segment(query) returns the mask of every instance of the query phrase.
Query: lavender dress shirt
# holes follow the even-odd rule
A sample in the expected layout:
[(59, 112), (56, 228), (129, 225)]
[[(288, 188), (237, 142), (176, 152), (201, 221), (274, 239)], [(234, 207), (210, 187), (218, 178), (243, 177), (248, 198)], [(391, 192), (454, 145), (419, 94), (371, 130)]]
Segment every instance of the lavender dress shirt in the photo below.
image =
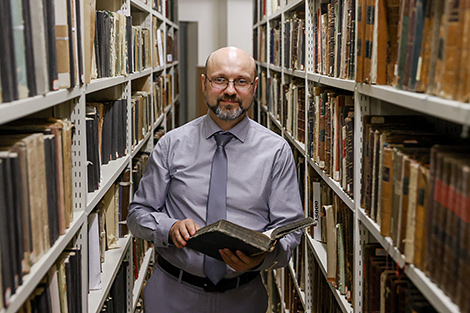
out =
[[(178, 220), (190, 218), (201, 227), (205, 225), (207, 201), (212, 158), (217, 145), (212, 135), (221, 130), (208, 114), (165, 134), (159, 141), (149, 157), (144, 175), (131, 203), (127, 223), (132, 234), (154, 243), (158, 253), (174, 265), (192, 274), (204, 277), (203, 266), (203, 255), (189, 248), (179, 249), (169, 243), (169, 229)], [(263, 231), (300, 219), (304, 217), (292, 152), (287, 142), (281, 137), (247, 117), (229, 131), (235, 136), (225, 147), (228, 159), (227, 204), (227, 219), (248, 228)], [(285, 266), (290, 258), (291, 250), (300, 243), (301, 231), (287, 235), (278, 242), (273, 252), (269, 253), (258, 270)], [(240, 274), (227, 266), (227, 278), (234, 277)]]

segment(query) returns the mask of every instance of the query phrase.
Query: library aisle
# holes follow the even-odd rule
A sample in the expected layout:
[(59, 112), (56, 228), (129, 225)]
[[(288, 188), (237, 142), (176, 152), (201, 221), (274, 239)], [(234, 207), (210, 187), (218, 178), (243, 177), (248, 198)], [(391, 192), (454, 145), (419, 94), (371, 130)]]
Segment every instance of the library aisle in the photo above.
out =
[(466, 276), (469, 251), (469, 150), (468, 131), (470, 115), (467, 56), (469, 49), (467, 37), (469, 18), (462, 13), (468, 2), (439, 1), (374, 1), (254, 0), (253, 43), (260, 85), (255, 108), (259, 122), (283, 136), (291, 143), (298, 166), (299, 185), (304, 196), (305, 214), (318, 220), (318, 226), (309, 229), (288, 268), (269, 273), (266, 277), (272, 301), (271, 312), (470, 312), (470, 303)]
[[(469, 1), (420, 0), (253, 0), (252, 44), (259, 83), (253, 109), (253, 119), (287, 139), (293, 151), (305, 215), (314, 218), (319, 224), (306, 230), (287, 267), (261, 273), (270, 297), (269, 313), (366, 312), (470, 312), (470, 153), (469, 135), (470, 117), (470, 28)], [(33, 312), (143, 312), (141, 294), (155, 263), (154, 245), (131, 235), (126, 225), (127, 209), (142, 176), (149, 153), (164, 133), (179, 126), (180, 73), (179, 51), (181, 44), (177, 0), (13, 0), (0, 3), (0, 179), (0, 313)]]
[(177, 1), (105, 0), (74, 0), (30, 1), (2, 1), (1, 73), (0, 106), (0, 232), (0, 312), (142, 312), (141, 292), (152, 270), (155, 255), (153, 245), (130, 235), (126, 223), (128, 205), (142, 175), (148, 154), (162, 135), (177, 125), (179, 89)]

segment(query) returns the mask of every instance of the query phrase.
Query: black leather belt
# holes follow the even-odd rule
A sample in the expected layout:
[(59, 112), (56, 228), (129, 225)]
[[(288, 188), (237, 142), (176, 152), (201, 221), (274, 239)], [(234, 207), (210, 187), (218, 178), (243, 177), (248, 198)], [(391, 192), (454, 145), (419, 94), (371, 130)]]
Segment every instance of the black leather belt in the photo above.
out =
[(196, 276), (186, 272), (173, 265), (163, 258), (163, 257), (159, 256), (157, 261), (161, 268), (171, 275), (179, 279), (181, 274), (181, 280), (189, 284), (202, 288), (207, 292), (224, 292), (228, 290), (236, 288), (253, 280), (259, 275), (259, 271), (247, 272), (237, 277), (229, 279), (223, 279), (215, 285), (211, 282), (209, 278)]

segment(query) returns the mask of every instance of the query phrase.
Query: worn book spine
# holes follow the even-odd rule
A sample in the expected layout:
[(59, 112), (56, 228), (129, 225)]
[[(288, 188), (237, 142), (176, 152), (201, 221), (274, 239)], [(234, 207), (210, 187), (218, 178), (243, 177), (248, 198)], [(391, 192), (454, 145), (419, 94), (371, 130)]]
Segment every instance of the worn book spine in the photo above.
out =
[(383, 236), (389, 237), (391, 232), (392, 216), (392, 205), (394, 189), (393, 178), (394, 180), (394, 170), (393, 166), (394, 162), (394, 153), (393, 148), (388, 147), (384, 147), (383, 152), (383, 157), (382, 180), (379, 182), (382, 186), (382, 194), (380, 198), (381, 203), (381, 216), (380, 231)]
[(407, 90), (414, 91), (415, 89), (419, 60), (421, 54), (424, 26), (425, 28), (425, 16), (429, 2), (428, 0), (417, 0), (416, 3), (415, 24), (414, 35), (414, 39), (412, 49), (409, 74), (407, 88)]
[(373, 41), (375, 18), (375, 0), (366, 0), (366, 19), (365, 34), (364, 63), (363, 61), (364, 82), (371, 83), (372, 81), (371, 73), (372, 67)]
[(400, 209), (398, 219), (397, 242), (399, 250), (403, 253), (405, 252), (405, 248), (408, 217), (408, 210), (410, 178), (410, 164), (411, 160), (408, 155), (403, 155), (403, 166), (402, 171), (403, 187), (400, 199)]
[(398, 88), (402, 88), (403, 84), (404, 70), (407, 51), (408, 33), (409, 15), (411, 10), (410, 5), (411, 0), (405, 0), (401, 3), (400, 12), (400, 20), (399, 35), (398, 50), (397, 59), (395, 67), (395, 80), (394, 85)]
[(418, 187), (418, 176), (419, 164), (416, 160), (411, 160), (410, 165), (410, 173), (409, 194), (408, 199), (407, 222), (405, 242), (405, 248), (404, 252), (405, 256), (405, 261), (412, 264), (414, 257), (415, 234), (416, 224), (416, 207)]
[(400, 5), (401, 1), (397, 0), (386, 1), (386, 13), (387, 33), (388, 35), (386, 49), (386, 85), (392, 85), (395, 79), (394, 68), (396, 63), (398, 51), (398, 37), (400, 14)]
[(426, 228), (426, 216), (428, 215), (427, 208), (428, 205), (427, 200), (428, 199), (427, 195), (429, 179), (429, 167), (423, 164), (420, 164), (418, 171), (417, 198), (416, 205), (415, 230), (415, 234), (414, 255), (413, 262), (415, 266), (421, 269), (425, 268), (424, 267), (425, 247), (425, 242), (428, 234), (428, 230)]
[(373, 36), (372, 68), (371, 71), (371, 83), (376, 84), (382, 85), (386, 83), (387, 75), (386, 71), (387, 67), (387, 51), (388, 49), (387, 44), (389, 40), (388, 36), (387, 5), (385, 0), (375, 0), (375, 14)]
[(455, 303), (461, 308), (464, 309), (468, 308), (468, 290), (470, 290), (470, 283), (468, 279), (465, 279), (466, 275), (470, 275), (470, 267), (467, 265), (470, 260), (470, 181), (470, 166), (466, 163), (462, 168), (462, 177), (459, 186), (459, 190), (461, 194), (460, 203), (459, 222), (460, 220), (460, 232), (458, 240), (461, 252), (458, 255), (458, 266), (457, 270), (458, 276), (462, 278), (457, 280), (456, 285), (456, 294), (454, 298)]
[(327, 248), (327, 282), (332, 283), (336, 283), (337, 259), (337, 238), (335, 220), (335, 210), (333, 205), (325, 205), (324, 207), (326, 214), (327, 234), (326, 238)]
[(31, 0), (29, 1), (31, 12), (31, 16), (32, 28), (35, 34), (33, 37), (34, 62), (34, 66), (36, 86), (36, 90), (38, 94), (44, 94), (49, 91), (48, 76), (47, 62), (45, 32), (45, 25), (44, 16), (43, 1), (37, 1)]
[(412, 61), (413, 47), (415, 39), (416, 24), (417, 6), (417, 0), (410, 0), (410, 4), (409, 11), (410, 9), (408, 20), (408, 27), (407, 40), (405, 44), (406, 53), (405, 56), (403, 74), (400, 78), (401, 78), (401, 83), (400, 87), (407, 91), (410, 74)]
[[(26, 55), (25, 48), (25, 24), (23, 16), (23, 10), (22, 1), (15, 1), (11, 0), (11, 15), (13, 35), (14, 45), (14, 51), (15, 61), (11, 65), (16, 65), (16, 68), (11, 78), (13, 80), (16, 74), (16, 79), (18, 95), (18, 99), (22, 99), (28, 97), (27, 67)], [(3, 32), (7, 32), (7, 30), (3, 28)]]
[(453, 278), (457, 277), (457, 271), (459, 248), (458, 241), (459, 223), (457, 222), (458, 218), (458, 212), (460, 209), (458, 201), (460, 197), (458, 187), (458, 185), (462, 171), (462, 164), (459, 156), (449, 156), (446, 160), (447, 165), (446, 167), (450, 174), (449, 185), (449, 193), (447, 201), (446, 220), (444, 227), (446, 238), (443, 244), (443, 265), (441, 279), (441, 288), (446, 291), (448, 295), (455, 296), (456, 288), (455, 290), (456, 284)]
[(460, 58), (460, 65), (458, 70), (457, 85), (457, 94), (455, 98), (459, 101), (464, 102), (470, 102), (470, 65), (467, 61), (470, 56), (470, 2), (465, 0), (462, 4), (463, 16), (462, 18), (463, 20), (461, 24), (462, 30), (462, 48)]
[(440, 32), (440, 41), (441, 45), (436, 66), (436, 92), (439, 96), (450, 99), (454, 98), (454, 97), (457, 92), (458, 81), (457, 81), (461, 58), (462, 48), (462, 41), (463, 19), (465, 1), (459, 0), (451, 0), (446, 1), (444, 14)]
[(427, 0), (423, 3), (426, 3), (424, 11), (424, 25), (421, 44), (420, 54), (418, 58), (415, 80), (415, 85), (408, 86), (410, 91), (424, 92), (429, 82), (430, 61), (431, 57), (432, 37), (432, 31), (434, 22), (434, 4), (435, 0)]

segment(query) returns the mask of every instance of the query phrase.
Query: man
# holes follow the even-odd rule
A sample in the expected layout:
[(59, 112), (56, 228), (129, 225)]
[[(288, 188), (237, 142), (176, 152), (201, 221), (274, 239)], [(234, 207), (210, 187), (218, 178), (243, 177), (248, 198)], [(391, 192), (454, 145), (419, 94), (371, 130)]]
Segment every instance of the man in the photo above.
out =
[(202, 87), (209, 110), (208, 114), (169, 132), (159, 140), (147, 163), (146, 170), (130, 208), (128, 219), (129, 228), (134, 235), (154, 243), (159, 255), (155, 270), (144, 291), (145, 313), (212, 312), (265, 313), (267, 308), (267, 295), (259, 274), (260, 270), (287, 265), (292, 249), (300, 243), (300, 232), (290, 234), (278, 241), (273, 252), (250, 258), (241, 252), (223, 249), (219, 251), (225, 263), (205, 256), (185, 246), (187, 241), (198, 229), (214, 220), (213, 214), (248, 228), (263, 231), (301, 219), (303, 215), (292, 152), (284, 139), (248, 118), (246, 114), (252, 103), (258, 81), (255, 77), (255, 61), (245, 51), (232, 47), (226, 47), (213, 52), (206, 61), (206, 74), (202, 74)]

